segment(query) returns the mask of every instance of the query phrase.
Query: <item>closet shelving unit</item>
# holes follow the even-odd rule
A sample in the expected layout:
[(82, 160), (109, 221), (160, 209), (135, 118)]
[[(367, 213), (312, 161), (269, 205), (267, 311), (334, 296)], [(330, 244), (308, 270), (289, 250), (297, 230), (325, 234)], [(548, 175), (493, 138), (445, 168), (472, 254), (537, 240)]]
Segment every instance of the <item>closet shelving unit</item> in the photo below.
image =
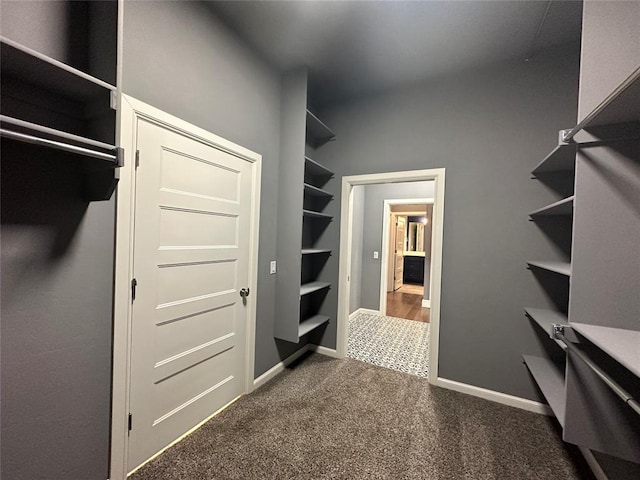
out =
[[(2, 463), (2, 478), (109, 478), (113, 318), (112, 302), (113, 288), (114, 230), (116, 171), (122, 163), (122, 150), (118, 148), (116, 135), (119, 1), (84, 1), (62, 0), (54, 2), (3, 2), (0, 43), (0, 134), (2, 146), (3, 261), (5, 252), (30, 259), (31, 271), (18, 273), (25, 288), (11, 292), (11, 300), (2, 304), (3, 327), (9, 349), (3, 350), (3, 407), (11, 413), (12, 425), (3, 425), (3, 450), (12, 461)], [(3, 268), (3, 281), (15, 280), (15, 273)], [(38, 382), (24, 382), (22, 378), (38, 378)], [(42, 447), (29, 450), (34, 443)]]
[(335, 134), (315, 115), (308, 109), (307, 90), (307, 75), (305, 70), (296, 70), (284, 78), (282, 123), (285, 127), (281, 138), (282, 150), (280, 169), (280, 182), (278, 233), (278, 272), (276, 293), (277, 297), (276, 317), (274, 334), (276, 338), (297, 343), (305, 336), (325, 325), (335, 316), (327, 304), (326, 299), (335, 280), (329, 277), (325, 267), (332, 251), (324, 246), (324, 237), (332, 223), (333, 216), (324, 210), (333, 199), (333, 194), (326, 189), (326, 185), (334, 176), (333, 172), (311, 158), (314, 151), (326, 143), (335, 139)]
[[(545, 358), (529, 355), (522, 355), (523, 361), (543, 394), (560, 425), (564, 427), (565, 412), (564, 365), (560, 359), (564, 359), (564, 344), (558, 340), (554, 340), (556, 345), (559, 349), (555, 350), (553, 358)], [(568, 304), (558, 306), (562, 311), (529, 307), (525, 307), (524, 311), (527, 317), (553, 340), (553, 325), (557, 323), (566, 323), (567, 319)], [(534, 222), (541, 222), (551, 217), (565, 217), (568, 221), (562, 224), (555, 225), (555, 228), (571, 228), (572, 222), (574, 197), (570, 196), (529, 213), (530, 220)], [(539, 269), (567, 279), (559, 285), (555, 284), (552, 288), (560, 288), (568, 291), (571, 274), (571, 263), (567, 261), (555, 261), (544, 260), (527, 262), (529, 269)], [(553, 166), (546, 165), (538, 174), (543, 178), (545, 174), (561, 174), (564, 181), (568, 181), (571, 165), (566, 161), (566, 150), (555, 150), (547, 157), (548, 161), (553, 162)]]
[[(554, 335), (555, 325), (564, 325), (575, 339), (571, 344), (601, 362), (599, 368), (637, 395), (640, 390), (640, 318), (625, 317), (624, 326), (606, 317), (592, 315), (587, 321), (580, 318), (584, 313), (580, 302), (592, 292), (585, 293), (585, 284), (594, 282), (587, 277), (595, 272), (590, 263), (596, 249), (605, 250), (607, 245), (596, 245), (587, 233), (597, 219), (599, 211), (590, 217), (589, 207), (598, 202), (591, 191), (589, 171), (594, 161), (607, 160), (614, 143), (623, 146), (624, 155), (638, 155), (640, 148), (624, 146), (624, 142), (640, 143), (640, 66), (574, 127), (560, 132), (560, 144), (532, 170), (534, 178), (542, 180), (549, 174), (572, 184), (564, 185), (574, 194), (530, 213), (532, 222), (542, 222), (552, 217), (567, 219), (572, 228), (571, 261), (529, 261), (528, 266), (565, 276), (568, 282), (568, 302), (557, 310), (528, 307), (524, 309), (527, 317), (564, 351), (562, 360), (523, 355), (524, 362), (563, 429), (563, 438), (567, 441), (636, 462), (640, 461), (639, 417), (591, 369), (561, 341)], [(596, 131), (615, 131), (619, 127), (618, 136), (604, 137)], [(617, 302), (630, 301), (629, 294), (620, 294)], [(638, 262), (631, 257), (629, 269), (637, 268)], [(626, 274), (637, 279), (639, 274), (633, 271)], [(588, 157), (580, 157), (583, 149), (588, 152)], [(607, 235), (606, 228), (601, 228), (600, 233)], [(555, 354), (559, 351), (551, 347), (550, 351)], [(604, 183), (613, 181), (611, 176)]]
[(123, 151), (115, 145), (116, 87), (103, 80), (5, 37), (0, 37), (0, 48), (2, 87), (1, 95), (0, 136), (7, 139), (67, 153), (78, 159), (87, 179), (85, 192), (88, 200), (106, 200), (110, 198), (117, 182), (112, 169), (122, 166)]
[[(301, 275), (301, 285), (300, 289), (301, 307), (298, 335), (299, 338), (330, 321), (330, 315), (320, 314), (326, 291), (332, 287), (331, 281), (318, 281), (319, 272), (330, 254), (331, 250), (313, 248), (316, 244), (322, 229), (328, 227), (328, 223), (332, 221), (332, 216), (322, 211), (333, 198), (332, 194), (322, 188), (329, 179), (333, 177), (333, 173), (305, 155), (304, 162), (303, 205), (303, 225)], [(335, 134), (311, 112), (307, 108), (306, 113), (306, 124), (305, 141), (308, 147), (315, 149), (335, 139)]]

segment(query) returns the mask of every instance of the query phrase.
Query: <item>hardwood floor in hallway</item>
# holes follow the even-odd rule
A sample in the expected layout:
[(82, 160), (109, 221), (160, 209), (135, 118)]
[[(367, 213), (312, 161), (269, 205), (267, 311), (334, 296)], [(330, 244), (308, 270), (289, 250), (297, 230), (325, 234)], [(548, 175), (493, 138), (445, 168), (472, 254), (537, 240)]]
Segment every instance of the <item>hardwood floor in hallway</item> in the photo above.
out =
[(387, 293), (387, 304), (386, 315), (388, 316), (429, 323), (430, 319), (430, 309), (422, 306), (422, 295), (400, 292), (402, 291), (396, 291)]

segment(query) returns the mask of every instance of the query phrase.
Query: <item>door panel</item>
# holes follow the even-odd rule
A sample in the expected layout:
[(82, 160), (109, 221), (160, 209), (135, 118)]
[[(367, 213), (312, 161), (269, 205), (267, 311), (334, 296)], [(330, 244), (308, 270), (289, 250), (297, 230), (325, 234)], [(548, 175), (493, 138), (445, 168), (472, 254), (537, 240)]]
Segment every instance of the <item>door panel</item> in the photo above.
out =
[(138, 120), (138, 148), (140, 152), (140, 165), (136, 171), (134, 275), (138, 283), (133, 305), (130, 402), (132, 421), (129, 444), (129, 470), (136, 467), (242, 393), (244, 389), (247, 309), (239, 295), (239, 290), (248, 286), (248, 266), (252, 181), (250, 162), (145, 120)]
[(396, 290), (402, 286), (403, 280), (404, 249), (406, 222), (406, 217), (398, 216), (396, 224), (395, 250), (394, 254), (395, 258), (394, 290)]

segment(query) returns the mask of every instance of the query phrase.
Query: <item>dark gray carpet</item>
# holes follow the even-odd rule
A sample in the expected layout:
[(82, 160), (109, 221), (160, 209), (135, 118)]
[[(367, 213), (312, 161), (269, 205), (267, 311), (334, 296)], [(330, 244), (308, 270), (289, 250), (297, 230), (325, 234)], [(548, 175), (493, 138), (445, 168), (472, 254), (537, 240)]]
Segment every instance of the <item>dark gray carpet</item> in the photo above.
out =
[(314, 354), (253, 393), (241, 399), (190, 436), (136, 472), (130, 480), (193, 479), (472, 479), (533, 479), (556, 480), (593, 478), (576, 454), (569, 451), (561, 441), (550, 418), (431, 386), (425, 379), (352, 360), (337, 360)]

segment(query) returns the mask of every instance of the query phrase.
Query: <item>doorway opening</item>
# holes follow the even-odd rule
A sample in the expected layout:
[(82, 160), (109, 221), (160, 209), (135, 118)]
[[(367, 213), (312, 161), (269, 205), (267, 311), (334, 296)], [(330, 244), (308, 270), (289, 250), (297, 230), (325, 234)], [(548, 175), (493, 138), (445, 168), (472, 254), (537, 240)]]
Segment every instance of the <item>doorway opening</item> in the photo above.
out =
[(414, 199), (384, 199), (380, 293), (380, 312), (387, 316), (428, 323), (430, 319), (431, 279), (431, 252), (433, 229), (433, 198), (418, 198)]
[[(406, 339), (419, 337), (418, 349), (410, 351), (424, 355), (429, 369), (420, 376), (427, 377), (432, 384), (437, 382), (440, 308), (445, 169), (440, 169), (425, 170), (351, 176), (343, 177), (342, 188), (338, 315), (337, 322), (337, 356), (356, 358), (349, 347), (358, 344), (364, 349), (375, 350), (374, 343), (385, 348), (394, 343), (400, 350), (404, 348), (403, 344), (383, 337), (381, 342), (379, 335), (375, 338), (367, 334), (354, 341), (354, 336), (358, 334), (354, 329), (356, 319), (374, 324), (368, 331), (388, 331), (423, 325), (428, 330), (426, 335), (402, 335)], [(372, 198), (366, 205), (377, 204), (376, 222), (381, 228), (377, 230), (367, 213), (357, 208), (357, 198), (364, 196), (362, 186), (379, 188), (393, 184), (410, 183), (415, 185), (420, 182), (431, 183), (431, 190), (423, 190), (412, 196), (404, 195), (405, 200), (414, 199), (410, 204), (431, 205), (431, 235), (429, 277), (429, 323), (413, 321), (386, 316), (388, 303), (387, 293), (389, 273), (389, 252), (396, 251), (390, 247), (389, 232), (391, 204), (385, 205), (388, 209), (383, 215), (383, 201)], [(405, 243), (417, 245), (420, 228), (416, 225), (412, 240), (406, 237), (403, 241), (403, 258)], [(364, 278), (369, 283), (373, 278), (379, 283), (375, 289), (361, 283)], [(360, 272), (354, 266), (354, 260), (362, 259)], [(365, 241), (371, 238), (377, 245), (372, 246)], [(410, 373), (419, 374), (399, 367), (395, 369)], [(385, 200), (400, 198), (390, 194)], [(387, 229), (383, 236), (382, 232), (385, 224)], [(390, 368), (394, 366), (375, 363)], [(385, 357), (384, 350), (380, 356)]]

